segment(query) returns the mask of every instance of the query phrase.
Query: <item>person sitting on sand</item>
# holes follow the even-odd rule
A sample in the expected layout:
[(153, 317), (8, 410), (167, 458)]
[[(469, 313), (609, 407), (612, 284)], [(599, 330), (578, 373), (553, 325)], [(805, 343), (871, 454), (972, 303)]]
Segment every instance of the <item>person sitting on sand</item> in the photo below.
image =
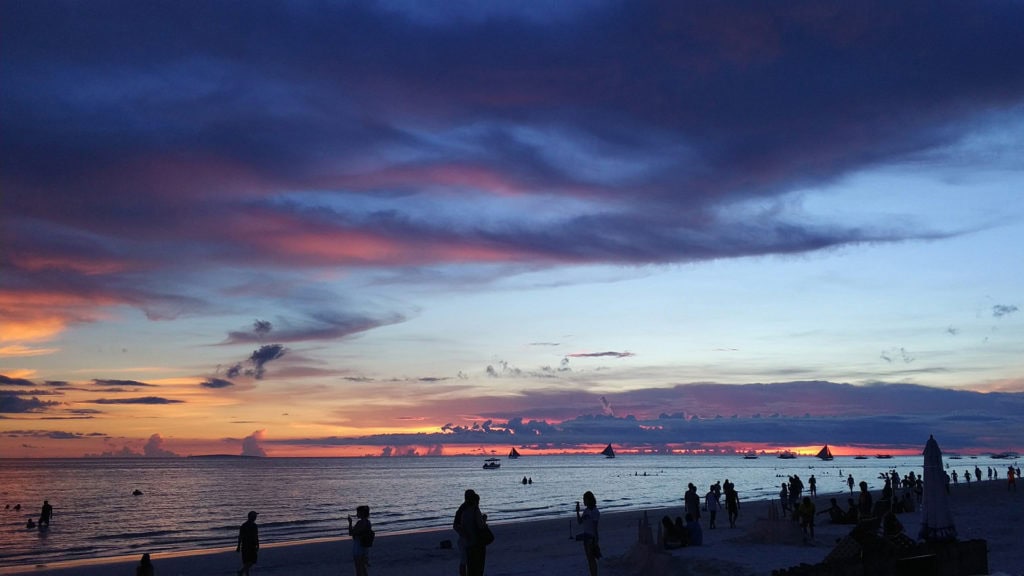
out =
[(856, 502), (852, 498), (848, 498), (848, 507), (845, 513), (845, 524), (856, 524), (858, 520), (859, 513)]
[(693, 546), (700, 546), (703, 542), (703, 537), (702, 528), (700, 522), (689, 513), (686, 513), (686, 527), (688, 534), (688, 545)]
[[(684, 547), (687, 545), (687, 533), (685, 528), (679, 529), (668, 515), (662, 517), (662, 545), (664, 549), (670, 549)], [(680, 528), (682, 523), (680, 519)]]
[(846, 519), (846, 513), (838, 504), (837, 499), (833, 497), (834, 498), (830, 498), (830, 507), (818, 513), (819, 514), (828, 514), (831, 523), (836, 524), (844, 524)]
[(135, 576), (154, 576), (154, 567), (151, 561), (150, 554), (145, 552), (141, 557), (139, 565), (136, 567)]

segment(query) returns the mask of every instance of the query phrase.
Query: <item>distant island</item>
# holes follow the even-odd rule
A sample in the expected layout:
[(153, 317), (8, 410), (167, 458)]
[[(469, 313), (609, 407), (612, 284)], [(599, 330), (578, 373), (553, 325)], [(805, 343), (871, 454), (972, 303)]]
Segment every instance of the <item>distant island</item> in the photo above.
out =
[(210, 454), (208, 455), (190, 455), (186, 458), (203, 459), (255, 459), (266, 458), (262, 456), (247, 455), (227, 454)]

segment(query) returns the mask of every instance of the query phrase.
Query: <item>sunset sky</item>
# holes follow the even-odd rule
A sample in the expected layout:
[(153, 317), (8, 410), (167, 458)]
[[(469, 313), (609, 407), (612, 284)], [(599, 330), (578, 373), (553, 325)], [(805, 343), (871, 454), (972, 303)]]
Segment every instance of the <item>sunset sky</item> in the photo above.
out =
[(229, 454), (314, 455), (479, 453), (521, 445), (528, 454), (616, 445), (619, 451), (813, 449), (828, 441), (838, 453), (919, 452), (931, 433), (947, 451), (1024, 450), (1024, 4), (1017, 2), (602, 2), (598, 1), (278, 2), (0, 1), (0, 457)]

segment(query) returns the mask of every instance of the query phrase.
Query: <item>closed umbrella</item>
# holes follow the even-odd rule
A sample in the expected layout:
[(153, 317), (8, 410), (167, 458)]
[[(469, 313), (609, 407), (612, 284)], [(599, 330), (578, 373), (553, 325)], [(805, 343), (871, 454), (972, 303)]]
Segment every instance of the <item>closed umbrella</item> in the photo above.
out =
[(956, 540), (956, 530), (949, 505), (942, 459), (941, 451), (934, 437), (930, 436), (923, 453), (924, 461), (924, 478), (922, 510), (922, 520), (919, 538), (931, 542), (936, 542)]

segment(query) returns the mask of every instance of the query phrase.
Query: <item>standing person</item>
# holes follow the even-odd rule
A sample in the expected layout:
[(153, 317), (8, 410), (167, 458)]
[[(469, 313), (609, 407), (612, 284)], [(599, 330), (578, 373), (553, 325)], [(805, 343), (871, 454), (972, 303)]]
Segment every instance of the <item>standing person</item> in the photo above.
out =
[(700, 518), (700, 498), (697, 492), (696, 486), (692, 483), (688, 483), (688, 491), (684, 494), (684, 508), (686, 513), (692, 515), (694, 519), (699, 522)]
[(250, 511), (247, 517), (247, 521), (240, 526), (236, 552), (240, 552), (242, 565), (241, 569), (237, 571), (237, 576), (249, 576), (251, 567), (257, 562), (259, 544), (258, 527), (255, 522), (258, 514), (256, 511)]
[(1016, 479), (1015, 470), (1013, 466), (1009, 466), (1007, 472), (1008, 486), (1008, 490), (1012, 491), (1016, 491)]
[(858, 508), (859, 520), (862, 521), (870, 517), (872, 513), (873, 503), (873, 499), (868, 489), (868, 485), (866, 481), (861, 481), (859, 485), (860, 487), (860, 493), (858, 499)]
[(798, 507), (797, 512), (804, 535), (805, 542), (810, 541), (814, 539), (814, 521), (816, 513), (816, 508), (813, 502), (809, 496), (805, 496)]
[(467, 495), (468, 500), (461, 516), (461, 525), (465, 539), (466, 559), (466, 576), (483, 576), (486, 559), (486, 548), (493, 540), (493, 535), (486, 523), (486, 515), (482, 514), (479, 508), (480, 496), (474, 492), (471, 498)]
[(709, 518), (709, 529), (716, 529), (716, 517), (720, 507), (719, 493), (715, 490), (715, 486), (713, 484), (705, 497), (705, 507), (708, 512)]
[(357, 522), (353, 525), (352, 517), (348, 515), (348, 532), (352, 540), (352, 550), (355, 572), (355, 576), (368, 576), (368, 567), (369, 563), (368, 554), (374, 538), (374, 534), (369, 519), (370, 511), (367, 505), (359, 505), (356, 510)]
[(458, 508), (453, 521), (453, 528), (458, 535), (457, 544), (460, 553), (459, 576), (467, 576), (466, 561), (466, 547), (467, 541), (462, 523), (463, 523), (463, 515), (467, 507), (471, 507), (477, 496), (474, 490), (468, 488), (464, 493), (464, 501)]
[(725, 493), (727, 510), (730, 528), (735, 528), (739, 510), (739, 501), (738, 494), (731, 483), (726, 485)]
[(850, 495), (853, 495), (853, 490), (855, 482), (852, 473), (848, 475), (847, 482), (850, 491)]
[(135, 572), (136, 576), (154, 576), (154, 568), (150, 558), (150, 553), (144, 553), (141, 558), (140, 563), (136, 568)]
[(817, 496), (816, 479), (813, 473), (808, 480), (810, 496), (813, 498)]
[(41, 511), (38, 523), (38, 527), (41, 529), (49, 527), (50, 520), (53, 514), (53, 509), (48, 500), (44, 500)]
[(790, 501), (789, 496), (788, 486), (786, 483), (782, 483), (779, 495), (782, 512), (786, 513), (789, 509), (789, 505)]
[(597, 576), (598, 572), (597, 560), (601, 557), (599, 545), (599, 533), (598, 528), (600, 515), (594, 494), (590, 491), (586, 491), (583, 496), (584, 509), (581, 514), (580, 502), (576, 503), (576, 515), (578, 524), (581, 525), (583, 546), (590, 576)]

